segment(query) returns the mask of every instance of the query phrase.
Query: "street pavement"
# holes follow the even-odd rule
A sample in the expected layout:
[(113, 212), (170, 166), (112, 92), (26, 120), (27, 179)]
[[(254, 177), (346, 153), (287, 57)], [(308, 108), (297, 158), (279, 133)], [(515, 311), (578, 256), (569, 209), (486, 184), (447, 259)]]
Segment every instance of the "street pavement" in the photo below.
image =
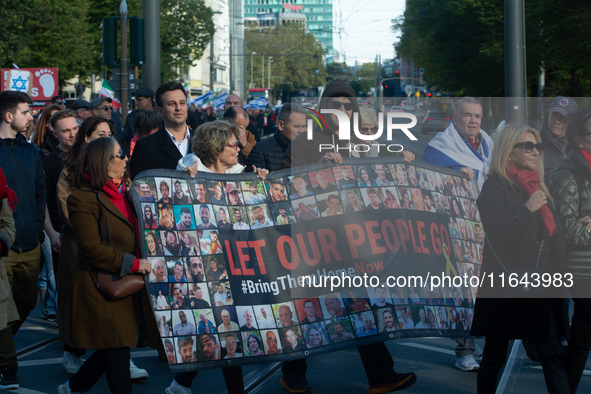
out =
[[(460, 371), (454, 367), (455, 360), (454, 351), (456, 342), (448, 338), (408, 338), (385, 342), (394, 358), (396, 372), (414, 371), (418, 377), (416, 384), (403, 392), (407, 393), (444, 393), (456, 394), (476, 392), (476, 373)], [(58, 385), (67, 381), (71, 376), (64, 369), (62, 364), (63, 344), (56, 340), (58, 332), (54, 324), (40, 318), (42, 305), (38, 305), (16, 336), (17, 351), (22, 352), (33, 345), (50, 342), (20, 355), (18, 375), (22, 388), (9, 392), (27, 394), (55, 393)], [(368, 385), (361, 361), (355, 348), (309, 358), (307, 377), (316, 393), (343, 393), (360, 394), (367, 393)], [(521, 345), (518, 341), (509, 358), (510, 367), (503, 376), (501, 393), (512, 394), (538, 394), (546, 391), (541, 365), (528, 360)], [(166, 363), (159, 361), (156, 350), (148, 349), (132, 349), (132, 358), (138, 366), (147, 370), (150, 376), (148, 380), (133, 384), (133, 392), (145, 394), (163, 393), (174, 377)], [(243, 369), (246, 383), (253, 394), (282, 393), (287, 392), (278, 384), (282, 374), (275, 364), (246, 365)], [(226, 392), (221, 371), (214, 369), (200, 372), (192, 387), (193, 393), (222, 394)], [(578, 393), (591, 392), (591, 364), (588, 363), (579, 388)], [(107, 382), (104, 375), (89, 393), (109, 393)], [(482, 348), (484, 344), (484, 339), (476, 339), (477, 344)], [(262, 369), (268, 373), (261, 379)]]

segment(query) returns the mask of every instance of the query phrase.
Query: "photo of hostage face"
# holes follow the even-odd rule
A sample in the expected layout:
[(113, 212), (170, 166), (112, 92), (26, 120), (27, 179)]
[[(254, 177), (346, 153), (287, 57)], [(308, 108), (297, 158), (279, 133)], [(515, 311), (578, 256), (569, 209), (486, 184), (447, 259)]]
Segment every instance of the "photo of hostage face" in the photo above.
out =
[(272, 331), (267, 331), (265, 335), (267, 348), (267, 354), (269, 355), (281, 353), (281, 349), (279, 349), (278, 345), (278, 341), (276, 333)]
[(174, 347), (173, 343), (171, 339), (164, 339), (164, 347), (166, 354), (167, 360), (169, 364), (176, 364), (176, 360), (175, 356)]
[(235, 336), (231, 334), (227, 334), (224, 339), (225, 343), (226, 357), (229, 358), (241, 357), (241, 355), (237, 355), (238, 342), (236, 340)]
[(217, 360), (220, 358), (220, 351), (219, 346), (216, 335), (203, 335), (201, 338), (201, 343), (203, 351), (204, 358), (206, 361)]
[(197, 360), (193, 356), (193, 351), (194, 339), (190, 336), (186, 336), (184, 337), (179, 337), (177, 346), (178, 350), (179, 357), (177, 357), (179, 363), (189, 363)]

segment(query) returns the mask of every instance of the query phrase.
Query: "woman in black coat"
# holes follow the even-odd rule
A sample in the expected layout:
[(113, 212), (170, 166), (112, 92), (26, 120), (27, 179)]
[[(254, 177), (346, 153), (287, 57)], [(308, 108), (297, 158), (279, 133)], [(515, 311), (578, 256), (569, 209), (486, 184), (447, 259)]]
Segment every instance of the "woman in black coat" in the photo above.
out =
[(571, 334), (566, 355), (566, 363), (572, 393), (576, 391), (588, 358), (591, 345), (591, 298), (589, 298), (589, 285), (591, 278), (591, 157), (591, 108), (580, 109), (569, 117), (567, 136), (569, 152), (561, 163), (557, 164), (554, 169), (549, 187), (556, 204), (556, 211), (565, 230), (566, 246), (565, 267), (567, 272), (573, 274), (574, 286), (568, 290), (574, 301), (574, 312), (570, 330)]
[[(544, 372), (547, 388), (550, 393), (570, 393), (560, 338), (566, 334), (567, 321), (564, 298), (516, 298), (508, 289), (508, 276), (521, 270), (540, 268), (546, 273), (563, 272), (564, 234), (553, 208), (553, 202), (543, 181), (542, 145), (538, 134), (534, 129), (517, 125), (508, 125), (497, 135), (488, 179), (484, 184), (477, 202), (487, 239), (485, 246), (482, 271), (487, 273), (484, 284), (478, 293), (471, 335), (486, 337), (484, 352), (477, 379), (477, 390), (478, 394), (495, 392), (498, 374), (505, 363), (509, 339), (531, 339), (536, 345)], [(501, 287), (499, 274), (505, 274), (505, 288)], [(489, 277), (492, 273), (495, 283), (491, 286)], [(546, 296), (557, 296), (551, 289)]]

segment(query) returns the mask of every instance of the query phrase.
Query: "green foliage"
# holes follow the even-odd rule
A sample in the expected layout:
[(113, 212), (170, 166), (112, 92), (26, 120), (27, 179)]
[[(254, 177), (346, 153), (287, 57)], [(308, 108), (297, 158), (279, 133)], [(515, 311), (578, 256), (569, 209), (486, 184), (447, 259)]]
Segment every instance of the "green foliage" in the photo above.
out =
[(179, 71), (194, 65), (202, 56), (204, 50), (208, 46), (215, 31), (213, 20), (213, 10), (202, 0), (161, 0), (161, 64), (162, 82), (179, 78)]
[[(434, 0), (407, 0), (405, 14), (399, 19), (394, 21), (393, 30), (402, 32), (402, 37), (397, 49), (401, 57), (411, 59), (427, 71), (423, 76), (429, 86), (441, 91), (453, 91), (455, 95), (488, 96), (503, 96), (505, 76), (504, 69), (504, 0), (450, 0), (445, 2)], [(574, 0), (525, 0), (526, 29), (527, 83), (534, 96), (539, 70), (542, 64), (546, 71), (546, 96), (560, 94), (578, 97), (591, 93), (591, 64), (588, 60), (589, 49), (588, 38), (591, 34), (591, 25), (587, 22), (591, 16), (591, 4)]]
[(38, 0), (4, 2), (0, 15), (3, 22), (0, 31), (0, 59), (2, 68), (11, 68), (14, 62), (21, 68), (48, 67), (59, 67), (59, 82), (62, 87), (66, 80), (83, 74), (90, 64), (92, 57), (92, 52), (88, 43), (91, 39), (85, 19), (89, 8), (88, 2), (80, 0), (55, 0), (50, 2)]
[[(121, 0), (4, 0), (0, 9), (0, 67), (10, 69), (15, 62), (20, 68), (51, 67), (59, 67), (59, 84), (62, 89), (67, 80), (78, 76), (84, 81), (89, 81), (88, 74), (100, 75), (103, 68), (101, 57), (102, 49), (101, 43), (102, 33), (99, 27), (103, 19), (112, 16), (119, 16)], [(212, 18), (212, 12), (203, 0), (161, 0), (161, 68), (163, 81), (175, 79), (180, 75), (178, 71), (193, 65), (201, 57), (215, 30)], [(142, 0), (127, 0), (128, 8), (128, 16), (142, 16)]]
[[(268, 56), (272, 56), (271, 73), (271, 85), (276, 98), (280, 92), (296, 92), (300, 89), (307, 89), (311, 86), (320, 86), (326, 83), (326, 70), (322, 65), (322, 57), (324, 52), (320, 44), (311, 33), (306, 34), (299, 24), (290, 23), (273, 29), (245, 29), (245, 39), (247, 43), (247, 78), (248, 86), (253, 82), (255, 88), (261, 88), (261, 66), (265, 67), (264, 88), (268, 83)], [(251, 79), (251, 64), (253, 68), (253, 81)], [(264, 58), (262, 66), (261, 61), (261, 54)], [(250, 56), (255, 51), (256, 55)]]

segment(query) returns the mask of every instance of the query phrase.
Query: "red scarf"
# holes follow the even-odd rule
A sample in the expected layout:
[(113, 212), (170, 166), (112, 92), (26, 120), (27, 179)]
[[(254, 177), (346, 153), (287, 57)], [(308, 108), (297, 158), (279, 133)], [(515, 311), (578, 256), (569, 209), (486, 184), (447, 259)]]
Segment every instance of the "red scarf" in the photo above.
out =
[(15, 212), (16, 204), (17, 200), (16, 199), (16, 195), (14, 191), (8, 187), (6, 178), (1, 168), (0, 169), (0, 200), (7, 198), (9, 206), (12, 212)]
[[(517, 183), (520, 187), (528, 196), (539, 189), (539, 185), (541, 182), (537, 171), (519, 171), (516, 166), (512, 164), (508, 164), (507, 169), (507, 176), (512, 180)], [(547, 205), (543, 205), (539, 210), (541, 216), (545, 227), (545, 234), (548, 236), (552, 236), (557, 233), (557, 228), (552, 213)]]
[(581, 148), (580, 152), (582, 156), (587, 162), (589, 165), (591, 170), (591, 155), (584, 150), (582, 149)]

